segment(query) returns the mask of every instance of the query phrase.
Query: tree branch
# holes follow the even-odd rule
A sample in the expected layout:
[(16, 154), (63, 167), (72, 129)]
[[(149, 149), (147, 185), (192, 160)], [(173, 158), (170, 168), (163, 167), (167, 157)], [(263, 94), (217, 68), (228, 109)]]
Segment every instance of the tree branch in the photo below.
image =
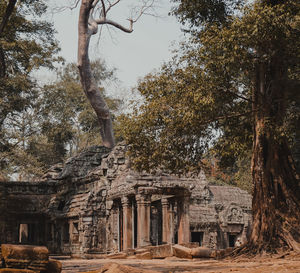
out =
[(130, 22), (130, 26), (131, 27), (127, 28), (114, 21), (113, 21), (105, 18), (102, 18), (98, 19), (94, 19), (94, 20), (98, 25), (102, 25), (107, 24), (111, 25), (123, 31), (123, 32), (130, 33), (133, 31), (133, 20), (129, 19), (128, 19)]

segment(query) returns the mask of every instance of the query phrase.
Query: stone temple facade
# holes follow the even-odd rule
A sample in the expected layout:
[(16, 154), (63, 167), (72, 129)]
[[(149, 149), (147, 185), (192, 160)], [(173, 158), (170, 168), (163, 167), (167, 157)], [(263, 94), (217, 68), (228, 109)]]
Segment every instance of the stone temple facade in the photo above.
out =
[(46, 245), (51, 253), (81, 255), (93, 253), (111, 253), (144, 246), (175, 243), (184, 244), (190, 242), (197, 242), (201, 245), (214, 249), (221, 249), (236, 246), (246, 241), (251, 227), (251, 196), (241, 189), (227, 186), (216, 186), (208, 185), (203, 174), (196, 178), (180, 178), (163, 173), (153, 175), (134, 171), (130, 167), (130, 163), (126, 156), (126, 145), (118, 145), (111, 151), (103, 147), (95, 146), (66, 162), (65, 166), (55, 166), (38, 182), (0, 182), (0, 244), (6, 243)]

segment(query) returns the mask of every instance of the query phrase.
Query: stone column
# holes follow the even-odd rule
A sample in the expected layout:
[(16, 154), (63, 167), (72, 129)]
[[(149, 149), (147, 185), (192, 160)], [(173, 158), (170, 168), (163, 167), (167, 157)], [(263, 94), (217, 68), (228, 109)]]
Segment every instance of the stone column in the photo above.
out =
[(184, 243), (189, 243), (190, 241), (190, 232), (189, 213), (189, 208), (190, 196), (187, 194), (178, 200), (177, 208), (178, 210), (178, 242), (179, 244)]
[(171, 244), (172, 242), (172, 225), (171, 220), (172, 222), (172, 216), (169, 207), (169, 202), (167, 198), (162, 198), (161, 202), (162, 206), (162, 242), (164, 243)]
[(146, 195), (140, 194), (136, 196), (137, 206), (137, 247), (143, 247), (149, 245), (150, 245), (150, 211), (151, 199), (149, 195)]
[(130, 200), (129, 201), (128, 197), (123, 197), (121, 200), (122, 204), (123, 214), (123, 246), (124, 250), (131, 248), (132, 248), (132, 237), (133, 239), (132, 233), (133, 229), (132, 220), (132, 208)]

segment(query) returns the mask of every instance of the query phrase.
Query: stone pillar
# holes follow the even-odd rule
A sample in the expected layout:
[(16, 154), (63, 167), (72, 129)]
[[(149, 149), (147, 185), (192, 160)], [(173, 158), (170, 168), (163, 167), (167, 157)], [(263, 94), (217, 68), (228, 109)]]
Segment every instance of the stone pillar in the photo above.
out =
[(190, 196), (187, 194), (178, 200), (177, 208), (178, 210), (178, 242), (179, 244), (184, 243), (189, 243), (190, 241), (190, 232), (189, 213), (189, 208)]
[(132, 208), (130, 200), (129, 201), (128, 197), (123, 197), (121, 200), (122, 204), (123, 214), (123, 249), (125, 250), (131, 248), (133, 248), (132, 243), (133, 234), (132, 215)]
[(164, 243), (171, 244), (172, 242), (172, 216), (169, 207), (169, 202), (167, 198), (162, 198), (161, 202), (162, 206), (162, 242)]
[(137, 208), (137, 247), (143, 247), (151, 244), (150, 241), (150, 211), (151, 199), (149, 195), (144, 195), (140, 194), (136, 196)]

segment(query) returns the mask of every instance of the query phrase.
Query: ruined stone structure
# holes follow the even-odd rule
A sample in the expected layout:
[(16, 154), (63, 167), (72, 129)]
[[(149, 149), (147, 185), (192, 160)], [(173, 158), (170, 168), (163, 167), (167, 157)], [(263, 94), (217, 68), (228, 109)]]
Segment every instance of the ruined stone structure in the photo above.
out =
[(51, 253), (75, 254), (94, 253), (109, 253), (152, 245), (156, 245), (168, 243), (186, 243), (192, 241), (214, 249), (221, 249), (241, 244), (246, 240), (251, 224), (251, 196), (241, 189), (227, 186), (216, 186), (208, 185), (204, 175), (196, 178), (180, 178), (163, 173), (154, 175), (136, 172), (131, 169), (129, 161), (125, 155), (126, 145), (118, 145), (111, 151), (103, 147), (92, 147), (76, 157), (70, 159), (64, 166), (55, 166), (46, 174), (40, 182), (0, 182), (0, 243), (18, 243), (46, 245)]

